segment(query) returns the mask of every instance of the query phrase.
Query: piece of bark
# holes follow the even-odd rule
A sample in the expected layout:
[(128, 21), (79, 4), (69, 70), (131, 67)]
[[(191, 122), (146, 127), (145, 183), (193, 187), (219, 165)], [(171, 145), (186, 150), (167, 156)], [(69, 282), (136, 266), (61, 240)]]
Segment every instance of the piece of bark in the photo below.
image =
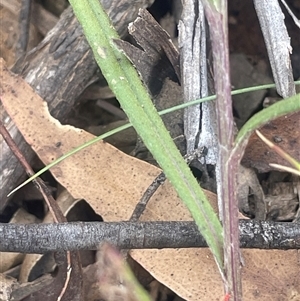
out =
[[(208, 95), (207, 73), (206, 50), (206, 42), (205, 21), (203, 7), (201, 1), (193, 1), (189, 0), (184, 2), (183, 6), (182, 15), (178, 25), (179, 29), (179, 46), (181, 58), (181, 67), (184, 101), (186, 102), (204, 97)], [(184, 130), (187, 143), (187, 152), (190, 153), (197, 147), (196, 142), (199, 136), (201, 115), (201, 104), (184, 109)]]
[(266, 0), (264, 1), (254, 0), (254, 4), (264, 38), (272, 70), (273, 76), (275, 81), (278, 94), (285, 98), (289, 97), (295, 94), (295, 88), (291, 63), (290, 59), (290, 55), (292, 52), (291, 42), (284, 21), (284, 15), (280, 7), (278, 0)]
[[(182, 103), (182, 96), (180, 83), (179, 53), (173, 44), (168, 34), (145, 9), (140, 9), (138, 18), (129, 26), (129, 32), (136, 42), (142, 49), (138, 48), (127, 42), (120, 40), (115, 40), (116, 45), (122, 50), (135, 66), (148, 90), (153, 97), (153, 102), (157, 110), (159, 111)], [(162, 116), (162, 120), (183, 156), (186, 152), (185, 142), (183, 134), (183, 115), (182, 111), (176, 111)], [(138, 139), (135, 150), (133, 154), (139, 158), (155, 164), (153, 157), (146, 149), (141, 139)]]
[[(189, 0), (184, 2), (181, 19), (179, 22), (179, 44), (181, 60), (181, 67), (184, 102), (186, 102), (207, 96), (213, 92), (213, 81), (206, 62), (210, 60), (207, 49), (209, 45), (207, 41), (206, 26), (202, 2), (198, 1), (194, 2)], [(184, 112), (184, 130), (187, 143), (187, 154), (198, 148), (206, 147), (208, 151), (205, 157), (201, 158), (201, 162), (196, 160), (190, 165), (200, 170), (203, 175), (201, 179), (202, 187), (215, 192), (216, 190), (216, 181), (215, 172), (219, 172), (217, 163), (219, 150), (218, 146), (215, 104), (214, 100), (186, 108)], [(210, 165), (209, 171), (207, 165)]]
[(49, 274), (47, 274), (39, 278), (34, 281), (23, 284), (19, 284), (16, 280), (16, 284), (13, 288), (11, 292), (10, 298), (6, 300), (17, 301), (24, 301), (24, 299), (40, 290), (45, 287), (49, 287), (49, 286), (53, 285), (53, 277)]
[(239, 167), (239, 172), (237, 177), (238, 187), (237, 196), (239, 203), (239, 208), (240, 212), (250, 212), (249, 205), (249, 195), (251, 195), (254, 200), (255, 209), (254, 210), (255, 220), (265, 220), (267, 210), (265, 200), (265, 196), (262, 188), (253, 169), (247, 168), (241, 165)]
[(179, 54), (169, 35), (156, 21), (147, 10), (140, 8), (138, 18), (128, 26), (129, 34), (134, 38), (136, 42), (142, 49), (136, 47), (126, 41), (116, 40), (115, 42), (119, 48), (123, 50), (126, 55), (132, 62), (141, 76), (145, 84), (153, 96), (157, 96), (160, 92), (165, 78), (169, 78), (175, 82), (180, 82)]
[[(14, 72), (22, 74), (26, 80), (48, 104), (50, 112), (53, 116), (63, 122), (74, 104), (77, 98), (88, 85), (99, 78), (98, 66), (95, 61), (91, 50), (73, 13), (70, 6), (62, 15), (58, 23), (47, 35), (43, 41), (24, 58), (18, 61), (13, 68)], [(23, 180), (25, 175), (23, 170), (1, 137), (0, 138), (0, 147), (2, 151), (0, 162), (0, 212), (2, 211), (8, 200), (6, 196), (19, 182)], [(150, 0), (144, 0), (136, 1), (134, 5), (129, 0), (115, 1), (102, 0), (103, 5), (107, 10), (118, 31), (124, 35), (127, 29), (128, 23), (132, 21), (136, 16), (139, 8), (148, 6), (154, 1)], [(4, 110), (1, 103), (0, 110), (1, 119), (18, 145), (20, 149), (29, 162), (34, 157), (34, 153), (24, 140), (11, 120)], [(0, 82), (0, 96), (2, 90)]]
[(266, 194), (265, 201), (268, 209), (267, 214), (267, 220), (278, 221), (295, 221), (297, 217), (297, 212), (299, 209), (300, 185), (300, 181), (299, 177), (295, 176), (287, 176), (287, 174), (280, 172), (274, 172), (269, 175), (268, 180), (264, 183), (264, 187)]
[[(37, 3), (34, 3), (33, 6), (32, 12), (32, 16), (34, 16), (35, 17), (31, 19), (32, 24), (37, 28), (40, 33), (44, 36), (55, 26), (58, 20), (58, 18), (48, 11), (41, 5)], [(18, 14), (20, 9), (21, 4), (20, 1), (16, 0), (2, 0), (1, 5), (7, 9), (12, 13), (14, 14)]]

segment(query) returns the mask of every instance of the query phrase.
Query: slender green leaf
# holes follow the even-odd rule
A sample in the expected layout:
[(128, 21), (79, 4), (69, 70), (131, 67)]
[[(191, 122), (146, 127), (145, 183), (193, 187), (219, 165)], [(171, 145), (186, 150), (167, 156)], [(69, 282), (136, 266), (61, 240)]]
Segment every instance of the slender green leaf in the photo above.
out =
[[(83, 144), (70, 151), (54, 161), (49, 164), (39, 171), (34, 175), (25, 181), (13, 190), (12, 190), (8, 196), (12, 194), (27, 184), (41, 175), (48, 170), (72, 155), (97, 142), (113, 135), (131, 127), (132, 127), (132, 123), (127, 123), (110, 131), (98, 136)], [(159, 115), (162, 115), (170, 113), (180, 109), (183, 109), (189, 106), (196, 105), (203, 102), (212, 100), (216, 99), (216, 95), (212, 95), (207, 97), (180, 104), (163, 110), (159, 112), (158, 111)], [(255, 91), (264, 89), (275, 88), (275, 84), (267, 84), (253, 87), (249, 87), (236, 90), (232, 91), (232, 95), (236, 95)], [(294, 83), (299, 86), (300, 80)]]
[(241, 129), (238, 134), (235, 140), (235, 148), (238, 148), (241, 143), (249, 137), (252, 132), (260, 127), (266, 123), (274, 119), (284, 115), (299, 111), (300, 109), (300, 94), (295, 95), (278, 102), (263, 110), (254, 115)]
[(82, 26), (87, 39), (94, 53), (95, 58), (103, 73), (110, 87), (116, 96), (129, 119), (148, 148), (164, 171), (167, 177), (175, 188), (178, 194), (190, 211), (195, 221), (211, 250), (221, 270), (223, 269), (223, 242), (222, 227), (216, 215), (199, 185), (184, 161), (164, 125), (155, 108), (147, 91), (143, 85), (135, 69), (127, 59), (116, 47), (113, 43), (113, 39), (118, 38), (117, 34), (100, 4), (98, 0), (80, 0), (82, 1), (70, 0), (74, 12)]

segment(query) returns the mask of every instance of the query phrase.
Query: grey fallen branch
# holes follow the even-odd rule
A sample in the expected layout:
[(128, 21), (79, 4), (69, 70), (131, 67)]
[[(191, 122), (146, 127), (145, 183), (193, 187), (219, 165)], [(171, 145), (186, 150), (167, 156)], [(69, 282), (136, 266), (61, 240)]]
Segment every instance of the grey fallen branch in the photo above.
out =
[(275, 81), (278, 94), (285, 98), (290, 96), (295, 95), (295, 86), (293, 82), (293, 72), (290, 59), (290, 53), (292, 53), (292, 49), (289, 35), (284, 22), (284, 15), (277, 0), (259, 1), (255, 0), (254, 4), (266, 45), (274, 79)]
[[(207, 247), (194, 222), (114, 222), (110, 223), (100, 222), (74, 222), (70, 223), (48, 224), (0, 224), (0, 235), (1, 239), (0, 252), (43, 253), (51, 251), (93, 249), (97, 249), (101, 242), (107, 241), (123, 249), (177, 248), (202, 247)], [(298, 223), (280, 223), (249, 220), (240, 220), (239, 224), (240, 236), (240, 248), (278, 249), (300, 249), (300, 228)]]

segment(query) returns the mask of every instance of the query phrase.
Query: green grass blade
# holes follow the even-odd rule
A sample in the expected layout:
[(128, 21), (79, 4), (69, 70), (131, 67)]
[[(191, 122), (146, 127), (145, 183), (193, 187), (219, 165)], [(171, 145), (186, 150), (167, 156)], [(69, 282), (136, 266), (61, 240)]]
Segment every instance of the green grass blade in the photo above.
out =
[[(54, 161), (49, 164), (40, 170), (17, 187), (9, 193), (8, 197), (9, 196), (47, 171), (53, 167), (67, 158), (89, 146), (126, 129), (132, 127), (132, 123), (127, 123), (110, 131), (98, 136), (83, 144), (70, 151)], [(159, 115), (162, 115), (170, 113), (180, 109), (183, 109), (189, 106), (196, 105), (206, 101), (210, 101), (216, 99), (216, 95), (212, 95), (207, 97), (180, 104), (176, 106), (171, 107), (158, 112)], [(232, 95), (236, 95), (249, 92), (265, 89), (271, 88), (275, 88), (275, 84), (269, 84), (265, 85), (257, 86), (253, 87), (249, 87), (232, 91)], [(300, 81), (294, 83), (296, 84), (300, 84)]]
[[(9, 193), (8, 197), (9, 196), (21, 188), (47, 171), (51, 168), (64, 160), (69, 157), (85, 148), (99, 141), (111, 136), (133, 126), (131, 123), (127, 123), (110, 131), (98, 136), (87, 142), (70, 151), (54, 161), (46, 166), (31, 177), (25, 181)], [(180, 109), (183, 109), (189, 106), (196, 105), (206, 101), (210, 101), (216, 99), (216, 95), (212, 95), (207, 97), (200, 99), (195, 100), (174, 106), (163, 110), (159, 112), (158, 111), (159, 115), (162, 115), (170, 113)], [(232, 91), (232, 95), (236, 95), (244, 93), (248, 93), (254, 91), (272, 88), (276, 88), (275, 84), (267, 84), (253, 87), (249, 87)], [(296, 81), (294, 85), (300, 85), (300, 81)]]
[(82, 1), (70, 0), (74, 12), (82, 26), (87, 39), (94, 53), (95, 58), (103, 73), (110, 87), (116, 96), (131, 122), (143, 140), (145, 144), (164, 171), (167, 177), (175, 188), (178, 194), (190, 211), (200, 231), (206, 240), (220, 268), (223, 269), (223, 242), (222, 227), (216, 215), (199, 185), (181, 156), (173, 141), (165, 127), (152, 102), (135, 69), (123, 54), (117, 49), (112, 40), (118, 37), (101, 5), (98, 0), (80, 0)]
[(238, 134), (235, 140), (235, 149), (237, 149), (241, 143), (248, 138), (253, 131), (257, 129), (261, 126), (270, 121), (281, 116), (295, 112), (300, 111), (300, 93), (293, 96), (280, 101), (261, 111), (256, 114), (251, 118), (246, 123), (241, 129)]

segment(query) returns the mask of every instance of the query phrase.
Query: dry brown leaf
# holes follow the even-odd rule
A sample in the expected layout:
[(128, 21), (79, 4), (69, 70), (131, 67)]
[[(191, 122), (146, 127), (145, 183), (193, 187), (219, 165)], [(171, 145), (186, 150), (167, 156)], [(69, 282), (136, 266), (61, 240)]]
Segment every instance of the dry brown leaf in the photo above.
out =
[[(157, 279), (166, 285), (186, 300), (216, 301), (223, 300), (221, 296), (223, 290), (220, 276), (210, 252), (206, 249), (186, 249), (170, 250), (164, 249), (162, 250), (141, 250), (133, 252), (133, 257), (137, 261)], [(300, 301), (300, 276), (299, 255), (297, 250), (282, 251), (276, 250), (243, 250), (242, 253), (245, 265), (242, 271), (243, 279), (242, 283), (244, 300), (251, 301), (257, 300), (262, 301), (291, 301)]]
[[(52, 272), (56, 265), (52, 254), (49, 253), (44, 255), (40, 254), (26, 254), (23, 262), (22, 263), (20, 272), (19, 277), (19, 282), (23, 283), (31, 281), (30, 276), (32, 273), (33, 269), (37, 270), (39, 273), (42, 269), (45, 272)], [(63, 191), (59, 196), (56, 201), (62, 212), (65, 217), (68, 213), (80, 200), (72, 198), (67, 191)], [(53, 214), (49, 211), (44, 218), (43, 223), (53, 223)], [(41, 275), (34, 274), (33, 278), (37, 277)]]
[[(121, 152), (107, 143), (100, 141), (67, 159), (50, 169), (54, 176), (72, 195), (76, 199), (86, 199), (96, 212), (104, 217), (105, 221), (111, 221), (128, 220), (136, 204), (146, 189), (160, 172), (158, 168), (127, 155)], [(63, 126), (49, 114), (46, 102), (36, 95), (30, 86), (18, 76), (11, 76), (9, 72), (3, 69), (3, 60), (0, 66), (1, 99), (6, 109), (27, 141), (45, 164), (50, 163), (69, 151), (94, 138), (94, 136), (84, 131), (68, 125)]]
[(245, 263), (245, 267), (242, 272), (243, 278), (243, 286), (244, 300), (275, 301), (300, 301), (300, 275), (299, 252), (296, 250), (290, 250), (286, 251), (280, 250), (243, 250), (242, 255)]
[[(13, 267), (21, 263), (25, 255), (24, 254), (12, 252), (8, 253), (0, 252), (0, 273), (4, 272)], [(37, 223), (41, 221), (38, 218), (24, 210), (24, 209), (21, 208), (17, 210), (17, 211), (13, 216), (10, 221), (10, 223), (18, 223), (22, 224)]]
[[(142, 194), (160, 170), (155, 167), (126, 155), (103, 141), (69, 158), (52, 169), (52, 173), (61, 184), (76, 198), (84, 198), (105, 221), (127, 220)], [(49, 115), (46, 104), (34, 92), (31, 88), (18, 77), (12, 75), (4, 68), (3, 61), (0, 61), (0, 74), (1, 98), (8, 112), (15, 122), (27, 141), (37, 153), (45, 164), (49, 163), (71, 149), (93, 138), (90, 134), (70, 126), (63, 126)], [(222, 281), (214, 261), (208, 249), (184, 249), (180, 250), (141, 250), (132, 252), (132, 256), (155, 277), (183, 298), (190, 300), (221, 300), (223, 295)], [(243, 271), (244, 297), (246, 301), (257, 300), (300, 300), (299, 263), (297, 251), (268, 251), (248, 250), (243, 252), (245, 264)], [(190, 215), (169, 183), (165, 183), (156, 193), (141, 219), (145, 220), (191, 220)], [(214, 202), (216, 196), (207, 192), (208, 197)]]
[[(291, 156), (298, 161), (300, 161), (300, 111), (292, 114), (278, 118), (268, 123), (260, 129), (260, 132), (268, 139), (277, 145)], [(286, 166), (289, 165), (286, 160), (278, 155), (275, 151), (271, 149), (254, 133), (249, 140), (242, 163), (250, 167), (256, 168), (260, 172), (267, 172), (275, 168), (270, 167), (268, 163), (274, 163)]]

